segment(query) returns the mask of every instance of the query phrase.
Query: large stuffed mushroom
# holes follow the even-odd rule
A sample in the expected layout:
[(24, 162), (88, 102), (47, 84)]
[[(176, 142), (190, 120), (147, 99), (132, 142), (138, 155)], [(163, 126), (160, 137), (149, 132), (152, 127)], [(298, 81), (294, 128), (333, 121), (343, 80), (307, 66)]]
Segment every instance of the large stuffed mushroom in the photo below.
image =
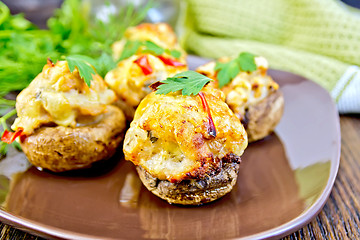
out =
[[(220, 87), (226, 97), (226, 102), (243, 124), (247, 132), (249, 142), (257, 141), (269, 135), (275, 128), (280, 121), (283, 113), (284, 105), (284, 98), (278, 84), (268, 75), (267, 75), (268, 63), (266, 59), (262, 57), (255, 57), (256, 70), (251, 72), (245, 71), (240, 71), (227, 85)], [(217, 62), (213, 61), (198, 67), (196, 71), (214, 80), (211, 85), (219, 89), (219, 72), (216, 68)], [(225, 57), (218, 60), (219, 63), (229, 63), (232, 59)]]
[(247, 146), (247, 135), (239, 120), (226, 104), (224, 95), (221, 91), (206, 85), (198, 95), (184, 96), (179, 92), (160, 95), (153, 92), (144, 98), (138, 107), (130, 127), (125, 136), (123, 150), (125, 155), (125, 159), (131, 161), (136, 165), (139, 176), (146, 188), (159, 197), (171, 203), (189, 205), (197, 205), (213, 201), (231, 191), (237, 180), (241, 155)]
[(43, 70), (17, 97), (16, 102), (17, 116), (12, 128), (20, 138), (20, 143), (25, 154), (30, 162), (37, 167), (56, 172), (60, 172), (87, 167), (94, 162), (112, 157), (123, 138), (125, 127), (125, 117), (121, 110), (111, 105), (116, 99), (115, 93), (110, 89), (99, 75), (93, 75), (90, 88), (80, 76), (77, 69), (71, 72), (66, 61), (59, 61), (55, 64), (49, 61)]

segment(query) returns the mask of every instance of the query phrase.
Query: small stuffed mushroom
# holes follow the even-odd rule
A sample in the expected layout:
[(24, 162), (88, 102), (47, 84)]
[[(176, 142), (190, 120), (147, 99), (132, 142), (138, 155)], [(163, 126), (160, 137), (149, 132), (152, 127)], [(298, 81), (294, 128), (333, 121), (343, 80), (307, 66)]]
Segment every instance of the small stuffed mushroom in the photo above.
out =
[[(284, 99), (278, 84), (268, 75), (267, 75), (268, 63), (266, 59), (262, 57), (254, 57), (255, 69), (254, 71), (244, 71), (240, 70), (226, 85), (220, 87), (220, 88), (226, 97), (226, 102), (231, 109), (244, 125), (248, 135), (249, 142), (257, 141), (269, 135), (275, 128), (281, 119), (284, 107)], [(197, 68), (196, 71), (214, 80), (211, 85), (219, 89), (219, 81), (220, 74), (215, 61), (212, 61)], [(231, 59), (226, 57), (218, 59), (218, 63), (222, 64), (230, 63)]]
[(48, 59), (48, 64), (44, 66), (43, 70), (17, 97), (16, 101), (17, 117), (11, 128), (17, 133), (21, 132), (20, 143), (25, 154), (30, 162), (37, 167), (56, 172), (60, 172), (82, 168), (90, 166), (94, 162), (109, 158), (113, 155), (123, 138), (125, 127), (125, 117), (121, 110), (111, 105), (116, 99), (115, 93), (110, 89), (99, 75), (93, 75), (90, 88), (80, 76), (77, 68), (71, 72), (66, 61), (58, 61), (55, 65)]
[(181, 48), (177, 42), (176, 36), (169, 25), (162, 23), (152, 24), (147, 23), (128, 29), (125, 33), (125, 38), (120, 41), (115, 43), (113, 47), (114, 55), (116, 60), (120, 59), (116, 68), (111, 71), (105, 76), (105, 82), (112, 88), (120, 99), (116, 103), (125, 113), (127, 120), (131, 121), (134, 115), (135, 109), (143, 98), (152, 91), (147, 87), (155, 82), (165, 79), (168, 77), (187, 70), (186, 54)]
[(237, 180), (240, 161), (240, 157), (247, 146), (247, 136), (243, 126), (235, 115), (229, 108), (225, 102), (225, 97), (222, 92), (209, 86), (205, 86), (197, 95), (184, 96), (179, 91), (164, 95), (154, 92), (145, 97), (137, 108), (134, 118), (125, 136), (123, 151), (125, 155), (125, 159), (131, 161), (136, 165), (139, 176), (146, 188), (159, 197), (171, 203), (187, 205), (198, 205), (216, 200), (231, 191)]

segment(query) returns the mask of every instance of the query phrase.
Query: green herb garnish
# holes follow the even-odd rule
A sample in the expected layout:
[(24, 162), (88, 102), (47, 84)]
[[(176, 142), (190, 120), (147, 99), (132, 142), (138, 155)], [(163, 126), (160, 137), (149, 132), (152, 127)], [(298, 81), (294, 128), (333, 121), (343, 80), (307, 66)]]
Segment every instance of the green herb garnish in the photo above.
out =
[(165, 94), (182, 90), (182, 95), (187, 95), (185, 96), (193, 95), (197, 95), (201, 90), (208, 82), (212, 81), (211, 79), (201, 74), (194, 71), (186, 71), (175, 75), (174, 77), (170, 77), (165, 80), (160, 81), (162, 84), (157, 87), (156, 95), (157, 94)]
[(144, 53), (150, 53), (156, 55), (162, 55), (165, 51), (165, 49), (159, 46), (153, 42), (151, 41), (145, 41), (144, 43), (145, 49), (141, 51)]
[(175, 58), (179, 58), (181, 56), (181, 52), (177, 50), (164, 49), (158, 45), (151, 41), (150, 41), (129, 40), (125, 43), (124, 48), (118, 61), (120, 61), (128, 58), (137, 53), (140, 48), (140, 53), (149, 53), (158, 56), (164, 54), (162, 53), (166, 53), (170, 55)]
[(181, 54), (181, 52), (177, 50), (170, 50), (166, 49), (165, 52), (169, 54), (175, 58), (180, 58)]
[[(118, 12), (106, 16), (109, 18), (104, 21), (97, 18), (93, 14), (92, 7), (89, 1), (73, 0), (65, 0), (60, 8), (54, 11), (54, 16), (49, 19), (47, 23), (48, 29), (42, 30), (24, 18), (23, 14), (11, 15), (7, 6), (0, 1), (0, 99), (12, 91), (19, 91), (23, 89), (39, 74), (46, 63), (46, 59), (49, 58), (55, 61), (60, 59), (64, 56), (79, 55), (85, 55), (94, 59), (98, 63), (94, 65), (97, 71), (102, 77), (116, 65), (115, 61), (111, 58), (112, 52), (111, 47), (112, 43), (122, 38), (124, 32), (128, 27), (137, 25), (145, 18), (148, 10), (154, 5), (153, 1), (149, 1), (145, 5), (136, 6), (130, 2), (118, 9)], [(111, 1), (107, 1), (109, 5)]]
[(231, 80), (235, 78), (237, 74), (241, 71), (248, 72), (252, 72), (256, 70), (257, 68), (255, 61), (255, 59), (256, 55), (246, 52), (241, 52), (238, 57), (225, 63), (219, 62), (217, 62), (215, 67), (215, 71), (218, 71), (217, 76), (217, 77), (219, 81), (219, 87), (221, 88), (229, 83)]
[(15, 107), (15, 102), (16, 104), (15, 100), (10, 100), (2, 98), (0, 98), (0, 115), (2, 116), (6, 114), (10, 110)]
[(142, 44), (141, 42), (136, 40), (137, 41), (127, 41), (124, 46), (124, 48), (118, 61), (120, 61), (128, 58), (135, 54), (138, 50), (139, 48)]
[[(0, 134), (1, 134), (0, 137), (3, 136), (5, 130), (9, 130), (9, 128), (7, 125), (7, 120), (12, 117), (16, 114), (16, 109), (13, 109), (0, 118), (0, 125), (3, 130)], [(2, 141), (0, 141), (0, 158), (4, 157), (7, 153), (9, 144), (6, 143)], [(17, 142), (15, 141), (9, 145), (13, 146), (16, 149), (20, 151), (22, 150), (20, 144)]]
[(75, 69), (75, 67), (78, 69), (80, 77), (83, 78), (87, 85), (90, 87), (91, 83), (91, 81), (96, 73), (94, 69), (91, 65), (95, 65), (96, 63), (94, 60), (89, 57), (81, 55), (71, 55), (65, 58), (68, 63), (69, 69), (72, 73)]

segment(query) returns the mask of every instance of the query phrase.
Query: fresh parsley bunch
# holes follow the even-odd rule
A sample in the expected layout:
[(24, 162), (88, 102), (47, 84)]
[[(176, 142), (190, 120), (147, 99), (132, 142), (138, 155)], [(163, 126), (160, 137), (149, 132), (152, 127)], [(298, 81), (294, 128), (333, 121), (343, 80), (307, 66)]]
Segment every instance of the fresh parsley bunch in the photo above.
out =
[[(137, 25), (145, 18), (147, 10), (153, 5), (151, 1), (140, 9), (136, 9), (130, 2), (128, 6), (121, 9), (115, 14), (110, 15), (106, 22), (101, 21), (90, 14), (91, 8), (87, 2), (79, 0), (65, 0), (60, 9), (56, 10), (54, 16), (48, 20), (48, 30), (43, 30), (39, 29), (20, 14), (13, 16), (5, 4), (0, 1), (0, 97), (2, 98), (11, 91), (21, 90), (27, 86), (35, 76), (39, 73), (46, 62), (47, 57), (55, 61), (60, 59), (64, 56), (79, 55), (85, 55), (94, 59), (93, 64), (100, 75), (104, 76), (111, 68), (115, 67), (115, 63), (112, 59), (111, 54), (111, 44), (122, 37), (124, 32), (127, 27)], [(83, 59), (79, 62), (79, 57), (73, 57), (72, 60), (76, 67)]]

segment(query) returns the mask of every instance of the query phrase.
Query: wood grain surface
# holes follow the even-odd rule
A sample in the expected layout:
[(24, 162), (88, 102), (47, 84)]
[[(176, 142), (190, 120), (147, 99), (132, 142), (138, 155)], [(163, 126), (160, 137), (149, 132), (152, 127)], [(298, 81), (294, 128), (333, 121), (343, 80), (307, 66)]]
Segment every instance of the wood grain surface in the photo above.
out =
[(340, 168), (333, 189), (329, 198), (323, 209), (317, 217), (306, 226), (298, 231), (286, 237), (285, 239), (360, 239), (360, 152), (360, 115), (352, 116), (340, 116), (340, 122), (342, 138)]
[[(341, 116), (340, 121), (342, 138), (341, 143), (341, 160), (338, 175), (333, 189), (331, 195), (320, 214), (307, 225), (298, 231), (284, 238), (285, 240), (300, 239), (360, 239), (360, 149), (360, 115), (354, 115), (350, 116)], [(38, 237), (14, 228), (1, 222), (0, 226), (1, 240), (10, 239), (43, 239)]]

